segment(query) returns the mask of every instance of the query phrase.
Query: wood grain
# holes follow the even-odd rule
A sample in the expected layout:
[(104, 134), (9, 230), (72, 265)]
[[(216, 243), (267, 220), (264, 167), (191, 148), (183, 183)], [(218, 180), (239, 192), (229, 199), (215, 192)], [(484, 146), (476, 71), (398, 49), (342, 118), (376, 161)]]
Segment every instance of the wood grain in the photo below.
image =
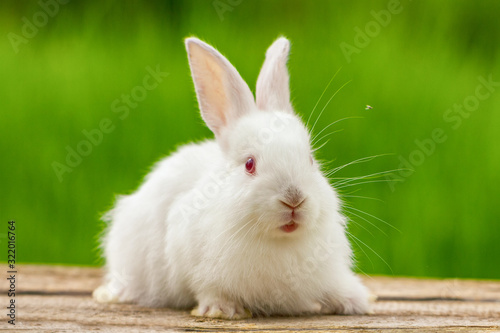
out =
[[(123, 332), (194, 331), (207, 332), (248, 332), (255, 331), (290, 332), (294, 331), (307, 332), (329, 331), (386, 332), (414, 331), (419, 332), (456, 332), (469, 331), (500, 332), (500, 281), (485, 281), (446, 279), (442, 280), (383, 277), (379, 276), (364, 278), (366, 284), (378, 298), (373, 307), (373, 314), (365, 316), (330, 316), (257, 318), (240, 321), (208, 320), (191, 317), (188, 312), (168, 309), (153, 309), (140, 307), (130, 304), (118, 304), (106, 305), (95, 303), (91, 297), (92, 290), (100, 284), (101, 270), (97, 268), (91, 268), (29, 265), (18, 267), (16, 292), (17, 320), (15, 327), (7, 323), (7, 317), (3, 313), (0, 331), (70, 332), (74, 331)], [(0, 305), (5, 309), (9, 302), (5, 283), (1, 287)]]

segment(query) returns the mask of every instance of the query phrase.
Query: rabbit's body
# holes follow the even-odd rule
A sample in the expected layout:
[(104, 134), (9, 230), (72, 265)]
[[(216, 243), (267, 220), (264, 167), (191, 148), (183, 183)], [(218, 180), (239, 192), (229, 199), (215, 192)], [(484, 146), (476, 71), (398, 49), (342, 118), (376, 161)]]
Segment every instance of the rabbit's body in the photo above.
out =
[(251, 93), (232, 66), (213, 48), (196, 39), (188, 39), (187, 44), (191, 67), (203, 117), (216, 136), (216, 140), (185, 146), (158, 164), (134, 194), (120, 198), (114, 209), (107, 216), (111, 223), (104, 240), (104, 251), (108, 271), (106, 284), (95, 292), (96, 299), (136, 302), (143, 305), (187, 308), (199, 305), (192, 314), (236, 319), (246, 317), (250, 312), (264, 314), (340, 313), (345, 314), (364, 313), (368, 312), (368, 292), (351, 270), (351, 249), (345, 234), (345, 219), (340, 212), (340, 201), (312, 156), (309, 133), (289, 104), (288, 81), (286, 62), (289, 44), (282, 37), (269, 49), (257, 86), (257, 106)]
[(204, 164), (208, 157), (212, 158), (221, 151), (214, 141), (210, 140), (200, 144), (193, 144), (184, 146), (171, 156), (158, 162), (141, 187), (133, 194), (120, 197), (114, 209), (104, 217), (111, 223), (105, 239), (104, 255), (107, 260), (108, 278), (112, 292), (122, 301), (132, 301), (149, 306), (166, 306), (185, 307), (194, 305), (193, 297), (185, 292), (182, 287), (186, 282), (176, 283), (176, 269), (167, 265), (169, 258), (178, 258), (180, 253), (168, 253), (166, 244), (176, 244), (167, 241), (179, 224), (168, 219), (173, 205), (192, 191), (211, 165)]

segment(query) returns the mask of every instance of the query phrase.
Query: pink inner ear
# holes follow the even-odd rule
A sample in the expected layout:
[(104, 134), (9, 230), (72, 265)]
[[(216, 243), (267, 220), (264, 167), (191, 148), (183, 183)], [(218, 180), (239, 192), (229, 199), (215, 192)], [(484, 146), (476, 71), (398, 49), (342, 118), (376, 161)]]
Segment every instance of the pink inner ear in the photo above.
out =
[(217, 132), (227, 124), (227, 120), (226, 113), (228, 109), (228, 102), (223, 88), (224, 83), (222, 78), (216, 78), (211, 82), (207, 82), (202, 85), (200, 93), (203, 97), (201, 102), (202, 106), (202, 115), (205, 121), (212, 131)]
[(186, 42), (191, 71), (197, 94), (200, 107), (201, 114), (206, 124), (218, 138), (227, 126), (230, 126), (232, 121), (255, 108), (255, 102), (251, 91), (233, 66), (217, 50), (205, 43), (195, 38), (190, 38)]
[(211, 130), (217, 135), (221, 128), (226, 125), (227, 121), (226, 113), (228, 109), (228, 97), (225, 92), (225, 86), (224, 77), (226, 74), (221, 67), (217, 60), (212, 57), (207, 57), (204, 50), (200, 47), (194, 44), (191, 54), (193, 60), (192, 65), (200, 75), (196, 75), (196, 82), (199, 93), (199, 101), (203, 118)]

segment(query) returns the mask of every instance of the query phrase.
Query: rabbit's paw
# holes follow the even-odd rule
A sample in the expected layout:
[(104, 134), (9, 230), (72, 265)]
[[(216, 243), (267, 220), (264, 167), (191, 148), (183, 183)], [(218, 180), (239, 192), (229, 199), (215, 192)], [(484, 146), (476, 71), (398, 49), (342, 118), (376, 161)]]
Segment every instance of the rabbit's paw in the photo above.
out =
[(219, 300), (208, 302), (202, 302), (195, 308), (191, 311), (191, 315), (201, 317), (217, 318), (224, 319), (237, 320), (251, 318), (252, 316), (251, 312), (235, 302)]
[(324, 314), (333, 314), (354, 315), (371, 314), (371, 304), (376, 298), (368, 292), (368, 291), (363, 285), (359, 284), (347, 295), (340, 297), (337, 295), (328, 295), (323, 303), (321, 311)]
[(113, 293), (107, 285), (102, 285), (93, 291), (93, 297), (97, 302), (102, 303), (119, 303), (119, 297)]

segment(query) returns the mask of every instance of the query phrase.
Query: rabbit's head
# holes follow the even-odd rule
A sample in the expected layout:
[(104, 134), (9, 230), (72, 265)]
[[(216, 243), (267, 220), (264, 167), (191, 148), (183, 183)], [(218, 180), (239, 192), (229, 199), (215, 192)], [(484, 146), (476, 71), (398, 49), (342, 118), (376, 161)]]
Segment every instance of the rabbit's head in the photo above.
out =
[(314, 158), (310, 142), (310, 135), (300, 118), (296, 116), (290, 101), (289, 80), (287, 61), (290, 45), (286, 38), (281, 37), (273, 43), (267, 51), (265, 61), (258, 78), (255, 101), (251, 91), (234, 67), (214, 48), (195, 38), (187, 38), (186, 43), (191, 71), (202, 116), (207, 125), (215, 135), (223, 153), (228, 171), (228, 187), (234, 192), (229, 195), (237, 200), (237, 207), (231, 207), (240, 216), (245, 216), (240, 221), (247, 224), (252, 220), (253, 232), (281, 238), (297, 237), (313, 230), (321, 231), (322, 222), (333, 215), (339, 224), (344, 222), (339, 212), (339, 199), (321, 172), (318, 164)]

